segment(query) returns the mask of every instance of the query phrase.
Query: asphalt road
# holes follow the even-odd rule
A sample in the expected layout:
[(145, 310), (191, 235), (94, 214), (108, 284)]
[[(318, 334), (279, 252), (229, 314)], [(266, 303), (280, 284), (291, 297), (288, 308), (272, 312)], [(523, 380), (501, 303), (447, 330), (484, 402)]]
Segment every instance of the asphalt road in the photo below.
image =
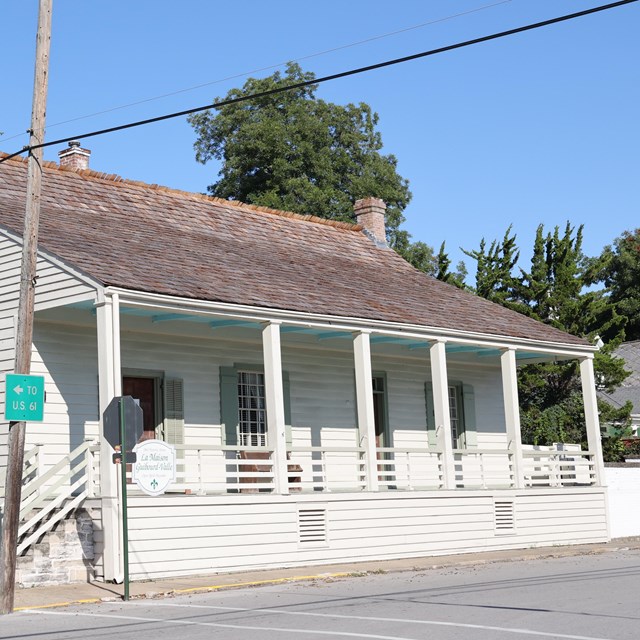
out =
[(381, 640), (526, 640), (538, 638), (584, 640), (640, 640), (640, 550), (629, 550), (595, 555), (496, 563), (398, 573), (357, 576), (151, 600), (134, 600), (127, 603), (106, 603), (18, 612), (0, 619), (0, 640), (72, 640), (78, 638), (130, 640), (250, 640), (317, 640), (329, 638), (357, 638)]

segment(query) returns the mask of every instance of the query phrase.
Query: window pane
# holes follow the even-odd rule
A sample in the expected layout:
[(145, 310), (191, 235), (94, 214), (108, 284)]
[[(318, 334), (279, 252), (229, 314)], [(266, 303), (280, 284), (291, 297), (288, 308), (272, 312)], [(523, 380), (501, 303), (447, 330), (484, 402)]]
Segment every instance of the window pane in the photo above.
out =
[(459, 416), (456, 390), (455, 386), (449, 386), (448, 390), (449, 398), (449, 405), (453, 445), (455, 449), (458, 445), (459, 425)]
[(266, 420), (264, 386), (264, 377), (263, 373), (238, 371), (239, 434), (239, 443), (244, 446), (267, 446), (266, 431)]

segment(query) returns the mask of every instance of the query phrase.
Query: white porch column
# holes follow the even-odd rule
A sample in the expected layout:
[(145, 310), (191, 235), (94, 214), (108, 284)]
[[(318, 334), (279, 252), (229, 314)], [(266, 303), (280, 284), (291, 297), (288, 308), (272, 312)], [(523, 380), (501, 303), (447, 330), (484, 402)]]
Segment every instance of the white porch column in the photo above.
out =
[(356, 402), (358, 426), (360, 445), (365, 447), (366, 479), (367, 491), (378, 491), (378, 478), (374, 408), (370, 346), (370, 331), (361, 331), (354, 334), (353, 340), (356, 390)]
[(502, 381), (505, 419), (509, 448), (513, 456), (513, 471), (515, 488), (524, 488), (524, 476), (522, 446), (517, 377), (516, 356), (515, 349), (510, 348), (502, 352), (500, 359), (501, 361)]
[(580, 369), (586, 428), (589, 451), (593, 452), (594, 456), (594, 468), (596, 485), (601, 486), (604, 480), (604, 474), (601, 438), (593, 363), (593, 356), (588, 356), (580, 361)]
[(455, 463), (453, 453), (453, 446), (449, 402), (448, 379), (446, 360), (446, 346), (444, 341), (437, 341), (430, 348), (430, 360), (434, 407), (434, 415), (437, 443), (442, 456), (442, 463), (443, 483), (445, 489), (455, 489)]
[(287, 465), (285, 419), (281, 357), (280, 322), (268, 322), (262, 332), (267, 429), (269, 446), (273, 449), (274, 484), (276, 493), (289, 494)]
[(122, 396), (121, 352), (120, 316), (119, 294), (113, 294), (112, 299), (112, 325), (113, 337), (112, 341), (113, 349), (113, 372), (114, 396)]
[(113, 325), (112, 305), (110, 297), (98, 304), (96, 309), (97, 323), (97, 343), (99, 390), (100, 434), (100, 465), (99, 476), (100, 480), (101, 514), (104, 542), (103, 563), (105, 581), (122, 582), (123, 578), (119, 517), (118, 476), (118, 468), (112, 461), (113, 448), (103, 437), (103, 426), (102, 415), (114, 396)]

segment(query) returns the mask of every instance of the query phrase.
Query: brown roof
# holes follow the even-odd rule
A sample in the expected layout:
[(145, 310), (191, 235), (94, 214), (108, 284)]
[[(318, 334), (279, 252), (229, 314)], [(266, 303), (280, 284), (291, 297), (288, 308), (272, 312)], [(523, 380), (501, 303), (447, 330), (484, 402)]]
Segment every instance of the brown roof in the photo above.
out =
[[(584, 340), (555, 329), (418, 272), (390, 249), (377, 247), (358, 226), (267, 209), (130, 181), (93, 171), (72, 171), (47, 162), (44, 173), (39, 245), (103, 283), (124, 288), (198, 299), (330, 315), (355, 317), (571, 344), (587, 344)], [(0, 164), (0, 223), (18, 233), (22, 231), (26, 177), (26, 162), (13, 160)]]

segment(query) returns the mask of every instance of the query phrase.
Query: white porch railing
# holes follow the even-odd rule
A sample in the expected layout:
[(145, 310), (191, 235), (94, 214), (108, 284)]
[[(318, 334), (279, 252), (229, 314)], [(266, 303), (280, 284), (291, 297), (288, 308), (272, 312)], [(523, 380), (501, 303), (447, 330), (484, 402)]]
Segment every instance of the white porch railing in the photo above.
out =
[[(178, 456), (175, 490), (201, 494), (216, 493), (246, 493), (269, 492), (274, 490), (273, 450), (266, 447), (243, 447), (212, 445), (174, 445)], [(288, 452), (287, 469), (289, 491), (311, 491), (363, 490), (366, 486), (365, 449), (356, 447), (301, 447)]]
[(377, 449), (377, 458), (378, 484), (380, 488), (390, 490), (394, 489), (403, 490), (418, 490), (441, 489), (444, 485), (444, 479), (442, 465), (442, 455), (439, 451), (416, 448), (396, 448), (385, 447)]
[(541, 447), (523, 449), (523, 462), (525, 481), (525, 486), (552, 486), (556, 487), (584, 485), (588, 486), (596, 484), (596, 472), (593, 452), (580, 450), (579, 445), (559, 445), (563, 448), (559, 451), (557, 447)]
[[(273, 450), (265, 447), (241, 447), (214, 445), (176, 445), (178, 455), (177, 478), (173, 490), (203, 494), (272, 492), (274, 488)], [(288, 490), (292, 492), (360, 491), (365, 489), (367, 472), (364, 447), (333, 447), (309, 446), (289, 449), (287, 453)], [(444, 488), (442, 453), (431, 448), (377, 448), (377, 480), (381, 490), (435, 490)], [(455, 449), (454, 454), (455, 488), (474, 489), (510, 488), (515, 487), (513, 453), (503, 449)], [(525, 473), (528, 486), (555, 486), (579, 484), (594, 484), (595, 479), (590, 452), (571, 452), (569, 459), (566, 452), (537, 452), (525, 452)]]
[(297, 447), (287, 452), (288, 464), (288, 482), (290, 491), (333, 491), (364, 490), (366, 486), (366, 474), (365, 449), (360, 447), (331, 447), (311, 446), (309, 447)]
[(500, 449), (453, 449), (456, 488), (468, 489), (479, 488), (483, 489), (492, 488), (511, 488), (515, 486), (515, 479), (513, 463), (513, 453)]
[(82, 503), (83, 499), (95, 496), (95, 455), (99, 448), (93, 440), (88, 440), (60, 460), (46, 471), (42, 472), (43, 468), (39, 444), (25, 454), (25, 466), (24, 466), (17, 553), (20, 554), (45, 533), (50, 530), (70, 512)]
[[(24, 549), (88, 496), (96, 494), (94, 483), (97, 444), (86, 442), (43, 473), (39, 445), (26, 452), (20, 535), (22, 539), (20, 549)], [(177, 452), (176, 482), (168, 491), (201, 494), (270, 493), (275, 490), (273, 450), (266, 447), (195, 445), (175, 445)], [(288, 491), (293, 492), (319, 492), (362, 491), (366, 489), (367, 469), (364, 448), (351, 446), (333, 447), (310, 446), (290, 448), (287, 452)], [(444, 488), (443, 460), (441, 451), (418, 447), (385, 447), (377, 449), (376, 473), (379, 490), (438, 490)], [(526, 448), (522, 454), (526, 487), (592, 485), (596, 482), (592, 451), (558, 450), (554, 447)], [(453, 454), (455, 489), (490, 489), (511, 488), (515, 487), (513, 453), (502, 449), (454, 449)], [(55, 512), (54, 521), (48, 516)]]
[(242, 447), (211, 445), (175, 445), (177, 457), (176, 483), (168, 491), (176, 490), (201, 494), (220, 493), (246, 493), (269, 492), (274, 490), (273, 450), (266, 447)]
[[(212, 445), (176, 445), (178, 459), (176, 484), (168, 491), (208, 494), (272, 492), (275, 488), (275, 479), (272, 450), (266, 447), (247, 447)], [(288, 491), (293, 492), (365, 491), (367, 472), (364, 447), (335, 447), (309, 446), (290, 448), (287, 452)], [(381, 490), (438, 490), (444, 487), (443, 461), (441, 452), (433, 449), (400, 447), (377, 448), (377, 481)], [(592, 452), (560, 451), (550, 447), (525, 450), (523, 463), (526, 487), (595, 485), (595, 471)], [(455, 489), (502, 489), (515, 487), (514, 453), (505, 449), (453, 449)]]

